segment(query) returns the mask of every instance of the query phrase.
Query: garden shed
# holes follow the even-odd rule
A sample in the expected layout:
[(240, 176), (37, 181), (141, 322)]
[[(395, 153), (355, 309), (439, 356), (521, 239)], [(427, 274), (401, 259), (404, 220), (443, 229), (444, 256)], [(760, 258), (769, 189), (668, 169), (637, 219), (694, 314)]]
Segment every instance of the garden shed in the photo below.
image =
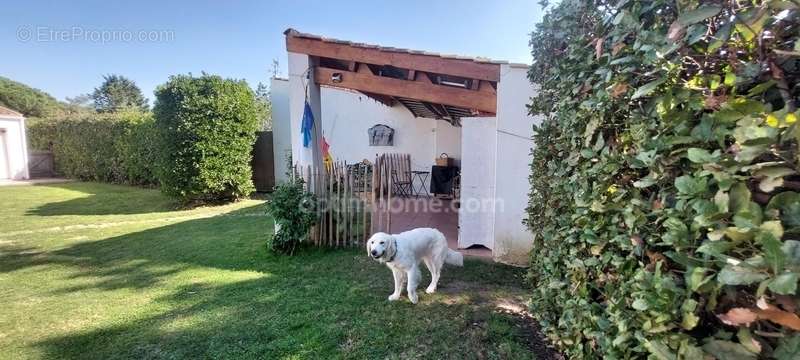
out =
[[(275, 153), (280, 154), (290, 151), (295, 164), (302, 166), (321, 166), (326, 153), (337, 160), (351, 163), (372, 161), (382, 154), (399, 154), (408, 161), (406, 174), (392, 174), (413, 184), (399, 191), (401, 195), (438, 201), (431, 192), (448, 192), (443, 201), (446, 207), (456, 202), (452, 213), (423, 213), (405, 208), (398, 210), (390, 230), (396, 232), (423, 226), (437, 227), (444, 232), (451, 246), (508, 263), (526, 264), (532, 244), (532, 235), (523, 224), (527, 202), (532, 126), (538, 120), (528, 116), (526, 105), (535, 92), (527, 77), (528, 65), (478, 58), (447, 55), (344, 41), (305, 33), (290, 29), (285, 32), (288, 57), (289, 79), (273, 79), (272, 92), (273, 106), (289, 108), (287, 113), (273, 113), (274, 133), (290, 137)], [(314, 117), (311, 146), (304, 146), (302, 124), (307, 103)], [(446, 173), (446, 190), (440, 190), (439, 178)], [(276, 100), (287, 101), (289, 105), (277, 104)]]
[(28, 167), (28, 158), (26, 134), (25, 119), (23, 115), (10, 109), (0, 106), (0, 180), (23, 180), (29, 178)]

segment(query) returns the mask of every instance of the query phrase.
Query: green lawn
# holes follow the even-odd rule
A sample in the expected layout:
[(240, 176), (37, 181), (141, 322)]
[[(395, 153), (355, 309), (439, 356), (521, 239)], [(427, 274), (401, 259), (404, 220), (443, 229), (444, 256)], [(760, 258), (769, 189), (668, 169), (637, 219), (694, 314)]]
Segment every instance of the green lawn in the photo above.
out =
[(67, 359), (156, 358), (400, 358), (531, 358), (536, 341), (529, 321), (513, 310), (523, 301), (527, 290), (519, 288), (524, 270), (472, 260), (462, 268), (445, 268), (438, 295), (423, 294), (429, 275), (423, 280), (420, 304), (413, 306), (406, 300), (390, 303), (385, 300), (393, 287), (389, 269), (368, 259), (361, 249), (329, 251), (306, 250), (293, 257), (276, 257), (264, 251), (264, 236), (272, 230), (272, 221), (264, 214), (263, 201), (251, 200), (223, 206), (178, 210), (156, 190), (90, 183), (70, 183), (44, 186), (0, 187), (0, 359), (48, 358)]

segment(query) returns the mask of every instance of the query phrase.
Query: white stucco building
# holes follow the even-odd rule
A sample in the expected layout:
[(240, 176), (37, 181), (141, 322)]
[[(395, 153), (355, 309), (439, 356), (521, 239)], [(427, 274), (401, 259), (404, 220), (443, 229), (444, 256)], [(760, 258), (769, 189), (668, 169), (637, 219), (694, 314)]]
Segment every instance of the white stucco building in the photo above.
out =
[[(272, 79), (273, 126), (276, 159), (289, 150), (296, 164), (318, 164), (321, 155), (302, 146), (301, 126), (305, 101), (311, 105), (315, 119), (314, 142), (325, 137), (335, 158), (350, 163), (374, 159), (379, 153), (397, 153), (410, 154), (412, 170), (429, 171), (439, 155), (444, 153), (453, 158), (460, 169), (460, 204), (456, 229), (451, 233), (445, 232), (451, 245), (462, 249), (477, 245), (487, 247), (496, 261), (517, 264), (528, 263), (533, 237), (523, 224), (529, 189), (528, 177), (532, 146), (532, 125), (538, 120), (528, 116), (526, 105), (535, 92), (527, 78), (528, 66), (496, 61), (451, 56), (348, 42), (300, 33), (291, 29), (286, 31), (289, 74), (288, 79)], [(395, 129), (393, 146), (370, 146), (367, 131), (378, 123)], [(284, 165), (276, 165), (276, 175), (285, 172)]]
[(4, 107), (0, 107), (0, 180), (23, 180), (29, 178), (28, 165), (28, 158), (25, 119), (23, 115), (15, 111)]

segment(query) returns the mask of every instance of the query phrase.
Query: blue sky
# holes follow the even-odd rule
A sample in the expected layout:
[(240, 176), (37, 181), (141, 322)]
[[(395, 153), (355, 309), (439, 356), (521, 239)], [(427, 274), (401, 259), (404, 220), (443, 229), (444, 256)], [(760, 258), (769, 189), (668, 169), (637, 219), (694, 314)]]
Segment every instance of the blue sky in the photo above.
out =
[(274, 58), (279, 61), (281, 74), (286, 75), (286, 56), (283, 32), (287, 27), (336, 38), (399, 47), (530, 63), (528, 35), (543, 14), (536, 0), (492, 0), (316, 1), (75, 1), (25, 1), (6, 1), (0, 14), (0, 42), (3, 54), (0, 58), (0, 74), (48, 92), (60, 100), (92, 91), (101, 81), (104, 74), (119, 74), (133, 79), (152, 101), (154, 88), (174, 74), (207, 72), (231, 78), (244, 79), (254, 88), (259, 81), (268, 82)]

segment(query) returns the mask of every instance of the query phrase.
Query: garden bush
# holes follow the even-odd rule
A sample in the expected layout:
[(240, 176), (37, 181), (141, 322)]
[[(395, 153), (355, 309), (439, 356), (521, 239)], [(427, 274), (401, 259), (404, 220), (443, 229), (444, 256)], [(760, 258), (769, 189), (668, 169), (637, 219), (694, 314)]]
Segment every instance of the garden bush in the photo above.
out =
[(245, 81), (237, 81), (204, 74), (198, 78), (188, 75), (173, 76), (156, 90), (156, 100), (154, 111), (160, 147), (159, 164), (157, 174), (163, 192), (186, 202), (226, 200), (234, 200), (248, 195), (255, 190), (251, 178), (250, 164), (252, 147), (264, 108)]
[(535, 287), (531, 306), (548, 336), (571, 358), (616, 358), (699, 359), (800, 358), (800, 325), (797, 286), (800, 269), (800, 190), (797, 109), (800, 50), (797, 3), (786, 1), (612, 1), (566, 0), (551, 8), (531, 37), (534, 61), (529, 78), (541, 89), (531, 104), (531, 114), (542, 115), (542, 123), (535, 128), (528, 224), (535, 235), (530, 275)]
[(37, 150), (50, 150), (53, 154), (57, 173), (67, 177), (84, 180), (141, 185), (147, 185), (156, 183), (153, 173), (154, 135), (153, 121), (151, 113), (127, 110), (116, 113), (77, 115), (63, 118), (29, 119), (27, 125), (30, 148)]
[(302, 180), (295, 179), (276, 185), (267, 205), (267, 212), (275, 221), (275, 231), (273, 235), (268, 237), (267, 246), (272, 251), (291, 255), (299, 245), (307, 240), (309, 236), (309, 231), (316, 222), (317, 217), (316, 210), (317, 203), (316, 198), (313, 194), (305, 190)]

